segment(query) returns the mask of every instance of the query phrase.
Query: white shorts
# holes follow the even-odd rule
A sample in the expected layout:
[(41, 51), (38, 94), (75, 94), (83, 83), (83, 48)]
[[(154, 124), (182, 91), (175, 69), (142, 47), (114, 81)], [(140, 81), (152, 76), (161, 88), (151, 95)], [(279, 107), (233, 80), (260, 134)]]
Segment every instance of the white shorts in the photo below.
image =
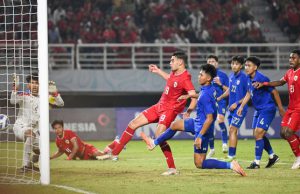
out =
[(13, 129), (15, 135), (17, 139), (24, 141), (25, 141), (26, 137), (25, 139), (25, 132), (28, 130), (32, 130), (33, 132), (36, 136), (36, 137), (39, 136), (38, 131), (38, 129), (37, 128), (33, 128), (30, 126), (18, 123), (15, 123)]

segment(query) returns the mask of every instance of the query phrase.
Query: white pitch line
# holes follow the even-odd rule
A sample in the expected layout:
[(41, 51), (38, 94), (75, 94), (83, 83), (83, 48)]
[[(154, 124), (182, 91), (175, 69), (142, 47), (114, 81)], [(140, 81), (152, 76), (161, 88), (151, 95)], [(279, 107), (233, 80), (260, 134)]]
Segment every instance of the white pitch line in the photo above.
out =
[(97, 194), (92, 192), (91, 192), (76, 188), (68, 186), (62, 185), (49, 184), (51, 185), (49, 186), (55, 186), (53, 187), (61, 188), (66, 190), (73, 191), (77, 193), (88, 194)]

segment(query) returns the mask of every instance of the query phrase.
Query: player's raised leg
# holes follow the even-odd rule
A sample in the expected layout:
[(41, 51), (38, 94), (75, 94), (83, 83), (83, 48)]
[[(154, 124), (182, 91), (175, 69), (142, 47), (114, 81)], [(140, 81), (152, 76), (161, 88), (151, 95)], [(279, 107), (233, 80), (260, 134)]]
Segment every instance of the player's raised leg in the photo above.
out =
[[(170, 139), (175, 135), (176, 131), (182, 131), (184, 128), (184, 120), (177, 120), (171, 124), (170, 128), (169, 128), (159, 135), (160, 134), (155, 135), (158, 137), (155, 140), (151, 139), (152, 138), (146, 136), (142, 131), (141, 136), (146, 143), (149, 150), (153, 150), (157, 145), (160, 145), (161, 149), (162, 150), (164, 154), (168, 165), (168, 170), (165, 172), (161, 174), (164, 175), (174, 175), (178, 174), (178, 170), (177, 172), (174, 161), (171, 150), (169, 146), (166, 142), (166, 141)], [(157, 131), (163, 130), (164, 126), (165, 125), (158, 125), (158, 130)], [(159, 128), (160, 126), (161, 128), (160, 130)]]
[(118, 143), (116, 140), (116, 144), (115, 147), (111, 152), (113, 156), (118, 156), (124, 147), (132, 138), (136, 129), (149, 123), (147, 118), (145, 117), (143, 113), (140, 113), (138, 116), (131, 121), (130, 122), (125, 130), (122, 134), (120, 139)]

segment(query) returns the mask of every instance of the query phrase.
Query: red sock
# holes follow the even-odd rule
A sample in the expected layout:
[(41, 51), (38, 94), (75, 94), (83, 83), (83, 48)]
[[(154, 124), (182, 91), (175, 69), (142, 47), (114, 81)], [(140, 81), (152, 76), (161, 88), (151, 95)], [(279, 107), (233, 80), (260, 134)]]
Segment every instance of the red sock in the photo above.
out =
[(300, 156), (300, 147), (299, 149), (300, 144), (299, 137), (295, 134), (291, 136), (292, 137), (286, 138), (286, 139), (290, 145), (291, 148), (295, 156), (298, 157)]
[(107, 145), (112, 151), (115, 147), (117, 142), (115, 140), (108, 145)]
[(162, 142), (164, 143), (160, 144), (161, 149), (165, 157), (167, 162), (168, 168), (176, 168), (175, 165), (174, 160), (173, 158), (171, 149), (168, 143), (166, 142)]
[(120, 142), (116, 142), (115, 147), (112, 152), (112, 155), (119, 155), (119, 154), (127, 143), (131, 140), (135, 131), (129, 127), (127, 127), (125, 131), (123, 133), (119, 141)]

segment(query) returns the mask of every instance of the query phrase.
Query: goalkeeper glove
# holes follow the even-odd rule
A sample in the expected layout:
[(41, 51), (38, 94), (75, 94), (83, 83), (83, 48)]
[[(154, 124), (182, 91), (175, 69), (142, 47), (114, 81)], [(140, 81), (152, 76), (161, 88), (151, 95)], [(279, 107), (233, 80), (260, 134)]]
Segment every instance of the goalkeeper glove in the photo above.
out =
[(15, 73), (13, 73), (13, 90), (16, 91), (19, 89), (19, 80), (20, 80), (18, 75)]
[(49, 86), (48, 91), (49, 89), (49, 94), (55, 97), (58, 95), (58, 91), (56, 85), (54, 81), (49, 81)]

